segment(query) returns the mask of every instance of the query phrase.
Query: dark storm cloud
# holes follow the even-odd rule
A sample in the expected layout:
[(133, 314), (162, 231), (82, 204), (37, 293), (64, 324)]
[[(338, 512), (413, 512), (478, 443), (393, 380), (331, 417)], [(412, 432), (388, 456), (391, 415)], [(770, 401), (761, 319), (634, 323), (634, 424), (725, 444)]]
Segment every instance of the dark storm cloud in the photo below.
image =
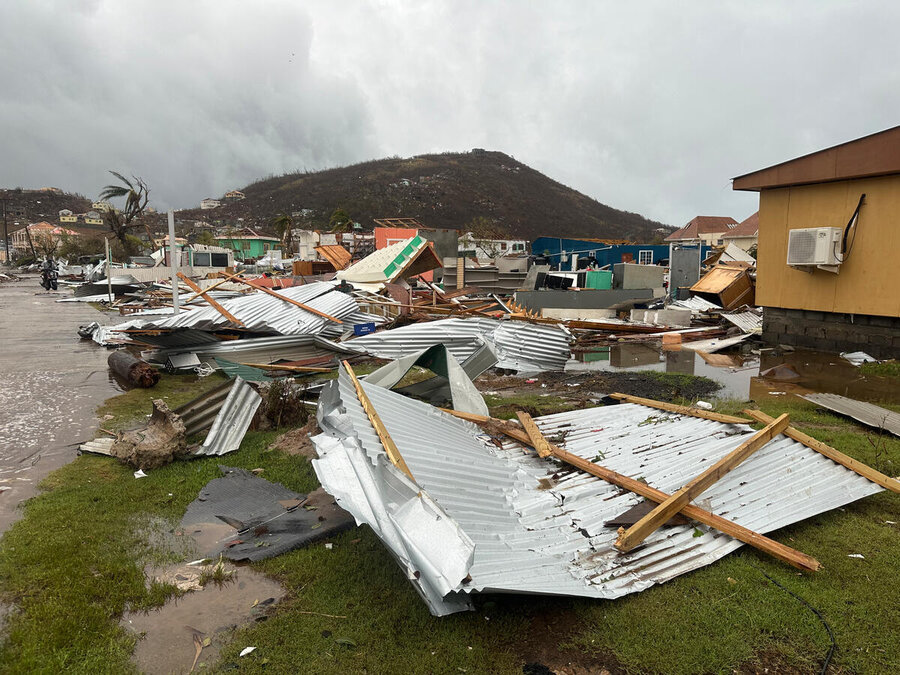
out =
[(140, 175), (147, 180), (159, 205), (186, 206), (264, 175), (298, 168), (326, 166), (375, 155), (371, 126), (358, 91), (339, 77), (310, 66), (309, 53), (314, 28), (306, 11), (297, 2), (271, 6), (264, 12), (252, 11), (250, 3), (154, 2), (17, 3), (0, 8), (0, 82), (3, 90), (0, 117), (4, 138), (4, 160), (0, 172), (0, 184), (29, 186), (52, 185), (93, 195), (108, 181), (107, 168)]
[(145, 176), (160, 199), (181, 207), (267, 174), (297, 168), (318, 168), (381, 156), (484, 147), (501, 150), (606, 203), (677, 225), (700, 213), (742, 218), (755, 210), (756, 196), (732, 193), (730, 177), (896, 124), (900, 102), (899, 43), (891, 29), (900, 17), (897, 3), (779, 2), (446, 2), (373, 0), (369, 2), (46, 2), (0, 3), (0, 122), (5, 136), (0, 185), (56, 185), (93, 195), (106, 181), (105, 169), (118, 168)]

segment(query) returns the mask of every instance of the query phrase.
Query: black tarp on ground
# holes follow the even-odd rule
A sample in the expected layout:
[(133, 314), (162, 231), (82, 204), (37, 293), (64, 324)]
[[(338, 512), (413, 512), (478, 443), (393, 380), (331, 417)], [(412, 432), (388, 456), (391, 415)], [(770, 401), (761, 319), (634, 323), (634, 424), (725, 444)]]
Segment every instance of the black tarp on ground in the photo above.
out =
[(353, 517), (334, 503), (333, 498), (320, 488), (308, 495), (301, 494), (261, 478), (249, 471), (219, 465), (224, 476), (210, 481), (200, 492), (199, 497), (190, 504), (181, 522), (183, 534), (192, 536), (197, 540), (203, 555), (211, 557), (221, 554), (232, 561), (259, 560), (269, 558), (333, 535), (354, 525)]

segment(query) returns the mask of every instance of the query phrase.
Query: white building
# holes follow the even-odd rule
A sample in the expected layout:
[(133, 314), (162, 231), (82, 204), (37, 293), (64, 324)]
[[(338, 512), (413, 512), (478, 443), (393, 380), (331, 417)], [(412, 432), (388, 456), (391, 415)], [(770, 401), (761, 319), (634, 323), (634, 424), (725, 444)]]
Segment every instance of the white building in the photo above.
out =
[(200, 208), (203, 210), (213, 209), (221, 206), (220, 200), (211, 198), (206, 198), (200, 201)]
[(472, 232), (467, 232), (458, 239), (458, 252), (461, 257), (474, 257), (478, 259), (492, 259), (498, 257), (514, 255), (524, 255), (527, 251), (527, 242), (523, 240), (489, 239), (476, 237)]

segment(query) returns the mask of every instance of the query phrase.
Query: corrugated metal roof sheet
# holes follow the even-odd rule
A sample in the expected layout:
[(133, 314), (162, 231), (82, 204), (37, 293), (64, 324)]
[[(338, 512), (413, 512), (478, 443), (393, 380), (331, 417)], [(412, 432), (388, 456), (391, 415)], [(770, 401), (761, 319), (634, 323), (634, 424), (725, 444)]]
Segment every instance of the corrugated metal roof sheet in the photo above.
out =
[(349, 340), (346, 344), (364, 348), (372, 355), (380, 358), (395, 359), (419, 351), (435, 344), (444, 344), (457, 360), (462, 362), (480, 348), (481, 340), (489, 342), (497, 355), (498, 367), (526, 371), (562, 370), (570, 354), (571, 335), (565, 327), (558, 325), (530, 324), (525, 322), (503, 321), (481, 318), (452, 318), (405, 326), (387, 331), (381, 331)]
[(746, 312), (726, 314), (720, 316), (741, 329), (744, 333), (753, 334), (760, 334), (762, 331), (762, 325), (763, 319), (761, 314), (753, 311), (746, 311)]
[(705, 312), (714, 309), (721, 309), (720, 306), (701, 297), (697, 296), (693, 296), (687, 299), (674, 301), (668, 306), (672, 307), (690, 309), (695, 312)]
[[(435, 408), (363, 382), (364, 389), (415, 478), (415, 484), (390, 463), (345, 373), (320, 398), (320, 425), (326, 433), (313, 438), (321, 458), (312, 462), (322, 484), (360, 522), (369, 523), (406, 571), (408, 577), (437, 616), (469, 608), (465, 594), (473, 592), (509, 592), (617, 598), (711, 563), (741, 546), (740, 542), (700, 524), (665, 527), (652, 534), (641, 547), (623, 555), (613, 547), (617, 532), (603, 524), (638, 503), (641, 498), (594, 477), (538, 457), (512, 441), (497, 449), (478, 428), (442, 413)], [(541, 431), (573, 453), (671, 493), (737, 447), (752, 429), (668, 413), (630, 404), (621, 404), (537, 418)], [(880, 487), (795, 441), (780, 435), (694, 500), (698, 505), (756, 531), (768, 532), (880, 491)]]
[(281, 359), (295, 361), (314, 358), (331, 354), (348, 355), (360, 354), (365, 352), (349, 343), (338, 343), (316, 335), (288, 335), (286, 336), (270, 336), (218, 342), (185, 348), (181, 347), (157, 350), (147, 355), (147, 360), (164, 364), (169, 355), (190, 351), (196, 354), (203, 361), (216, 368), (215, 357), (235, 362), (268, 363)]
[[(338, 335), (340, 331), (339, 325), (294, 305), (261, 292), (257, 292), (226, 300), (219, 304), (244, 324), (245, 329), (253, 332), (276, 333), (284, 335), (297, 334), (318, 334), (328, 326), (338, 326)], [(335, 289), (333, 285), (324, 281), (277, 290), (278, 294), (308, 305), (320, 311), (340, 319), (358, 312), (358, 305), (352, 297)], [(214, 330), (234, 326), (213, 307), (207, 306), (164, 318), (149, 318), (140, 324), (140, 328), (194, 328), (202, 330)]]
[(804, 399), (838, 413), (855, 419), (871, 427), (878, 429), (882, 428), (897, 436), (900, 436), (900, 414), (870, 403), (864, 402), (833, 394), (819, 394), (803, 395)]
[(238, 449), (258, 407), (262, 401), (261, 396), (246, 382), (241, 377), (236, 377), (229, 391), (228, 395), (215, 418), (204, 442), (193, 454), (200, 455), (221, 455)]

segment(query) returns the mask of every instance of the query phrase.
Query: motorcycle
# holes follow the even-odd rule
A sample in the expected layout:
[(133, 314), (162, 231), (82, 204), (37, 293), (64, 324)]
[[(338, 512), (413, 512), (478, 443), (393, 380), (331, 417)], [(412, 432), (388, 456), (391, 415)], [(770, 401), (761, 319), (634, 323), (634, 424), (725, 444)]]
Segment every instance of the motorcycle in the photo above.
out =
[(43, 267), (41, 274), (41, 280), (40, 285), (47, 290), (58, 290), (58, 271), (55, 265), (52, 265)]

